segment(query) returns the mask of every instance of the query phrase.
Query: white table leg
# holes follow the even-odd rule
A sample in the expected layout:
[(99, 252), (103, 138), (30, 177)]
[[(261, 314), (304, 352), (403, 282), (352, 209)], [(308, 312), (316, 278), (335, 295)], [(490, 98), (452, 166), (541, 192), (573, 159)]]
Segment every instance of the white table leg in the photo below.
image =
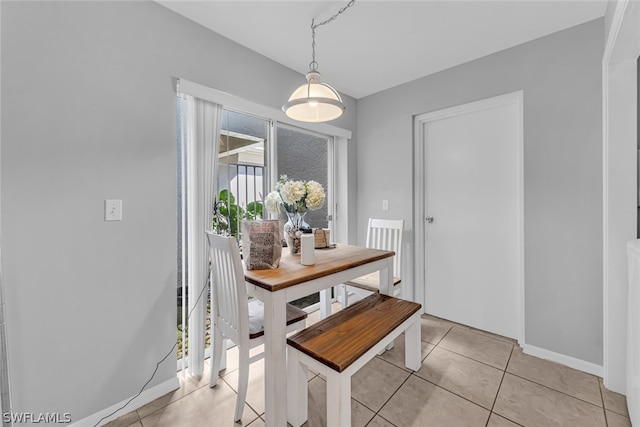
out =
[(393, 273), (393, 260), (390, 256), (387, 260), (387, 267), (380, 270), (379, 273), (380, 293), (393, 296), (393, 280), (394, 282)]
[[(387, 268), (380, 270), (379, 273), (380, 293), (392, 296), (394, 295), (393, 289), (394, 285), (393, 268), (393, 258), (389, 257), (391, 258), (387, 258)], [(394, 346), (394, 342), (392, 342), (386, 346), (385, 350), (392, 350)], [(381, 353), (385, 352), (383, 350)]]
[(405, 339), (405, 366), (414, 371), (418, 371), (421, 366), (421, 337), (420, 316), (418, 312), (412, 325), (407, 328), (404, 333)]
[(322, 320), (331, 314), (331, 288), (321, 290), (319, 293), (320, 295), (320, 316)]
[(265, 426), (270, 427), (283, 427), (287, 425), (286, 390), (286, 300), (284, 292), (271, 292), (264, 294), (264, 303), (265, 317), (264, 321), (265, 331), (265, 356), (264, 360), (265, 374)]

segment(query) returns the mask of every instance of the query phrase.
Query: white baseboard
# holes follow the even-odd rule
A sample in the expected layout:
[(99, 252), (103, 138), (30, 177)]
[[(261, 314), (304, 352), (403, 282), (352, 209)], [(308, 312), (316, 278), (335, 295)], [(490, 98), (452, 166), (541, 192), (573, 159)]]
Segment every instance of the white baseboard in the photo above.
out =
[(552, 361), (602, 378), (604, 370), (602, 365), (599, 365), (579, 359), (530, 345), (524, 344), (522, 347), (524, 353), (533, 356)]
[[(100, 420), (100, 426), (110, 421), (124, 415), (145, 405), (166, 394), (179, 388), (180, 386), (178, 376), (173, 378), (144, 391), (132, 401), (124, 408), (113, 415), (109, 415), (121, 407), (131, 399), (130, 397), (99, 412), (84, 418), (70, 425), (74, 427), (94, 427)], [(103, 417), (108, 417), (101, 421)]]

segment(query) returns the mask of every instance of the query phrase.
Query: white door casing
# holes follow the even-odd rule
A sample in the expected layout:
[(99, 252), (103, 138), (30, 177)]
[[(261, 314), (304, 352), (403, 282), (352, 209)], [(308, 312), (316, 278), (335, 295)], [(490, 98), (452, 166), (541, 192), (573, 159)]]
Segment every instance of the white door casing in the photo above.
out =
[[(637, 184), (635, 178), (637, 174), (636, 154), (638, 146), (637, 62), (640, 54), (640, 3), (633, 0), (620, 0), (609, 4), (607, 15), (611, 11), (611, 24), (606, 38), (602, 64), (603, 118), (603, 379), (605, 388), (618, 393), (625, 394), (629, 375), (626, 369), (627, 315), (628, 284), (626, 244), (637, 237)], [(630, 407), (638, 403), (628, 402)]]
[(417, 116), (415, 120), (414, 161), (415, 238), (416, 300), (423, 302), (425, 312), (485, 330), (524, 341), (524, 267), (523, 226), (523, 91), (513, 93)]

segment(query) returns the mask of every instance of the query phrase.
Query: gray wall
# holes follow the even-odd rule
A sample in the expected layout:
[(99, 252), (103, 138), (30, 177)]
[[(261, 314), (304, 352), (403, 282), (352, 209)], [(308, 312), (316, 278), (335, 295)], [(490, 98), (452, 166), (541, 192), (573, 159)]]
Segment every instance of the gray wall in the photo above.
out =
[[(14, 411), (70, 412), (75, 422), (135, 394), (152, 373), (156, 363), (168, 352), (176, 338), (176, 192), (175, 77), (182, 77), (277, 109), (304, 77), (195, 24), (152, 2), (1, 2), (2, 93), (1, 220), (4, 284), (6, 288), (7, 329)], [(123, 199), (123, 222), (103, 222), (103, 201), (107, 198)], [(176, 376), (175, 360), (172, 355), (160, 368), (151, 387)], [(346, 129), (355, 129), (355, 100), (346, 97), (347, 114), (333, 124)]]
[[(368, 216), (404, 218), (407, 230), (404, 271), (411, 273), (413, 252), (412, 147), (412, 116), (524, 89), (524, 164), (526, 343), (531, 345), (596, 364), (602, 365), (602, 165), (601, 68), (604, 21), (599, 19), (462, 65), (362, 99), (358, 101), (358, 224), (365, 224)], [(358, 242), (364, 243), (366, 230), (361, 226), (358, 230)], [(390, 211), (381, 210), (381, 199), (390, 200)], [(377, 171), (392, 170), (393, 180)]]

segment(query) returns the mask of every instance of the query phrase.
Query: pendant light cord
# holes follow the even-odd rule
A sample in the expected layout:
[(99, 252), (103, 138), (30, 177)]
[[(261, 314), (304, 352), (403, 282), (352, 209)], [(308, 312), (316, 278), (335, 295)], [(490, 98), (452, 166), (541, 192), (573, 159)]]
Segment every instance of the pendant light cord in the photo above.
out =
[(315, 29), (320, 26), (327, 24), (335, 20), (341, 14), (346, 11), (349, 7), (353, 6), (356, 0), (350, 0), (348, 4), (343, 7), (335, 14), (329, 18), (315, 25), (315, 21), (313, 18), (311, 23), (312, 39), (312, 62), (308, 65), (312, 71), (317, 71), (318, 65), (315, 59)]

